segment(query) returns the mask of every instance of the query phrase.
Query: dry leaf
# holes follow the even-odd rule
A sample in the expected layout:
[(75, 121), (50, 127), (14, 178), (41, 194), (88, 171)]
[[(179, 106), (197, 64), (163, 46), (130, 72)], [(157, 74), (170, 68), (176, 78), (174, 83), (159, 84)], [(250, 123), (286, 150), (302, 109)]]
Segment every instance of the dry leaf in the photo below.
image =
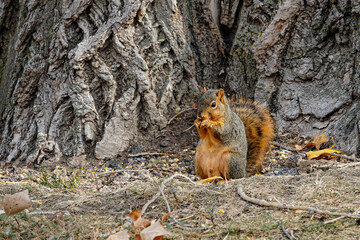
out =
[(111, 235), (106, 239), (108, 240), (129, 240), (130, 238), (129, 233), (128, 235), (127, 231), (120, 231), (116, 233)]
[(306, 144), (305, 146), (295, 145), (296, 150), (300, 151), (305, 148)]
[(170, 234), (168, 231), (166, 231), (159, 221), (155, 221), (157, 222), (153, 222), (150, 227), (148, 227), (141, 231), (140, 235), (142, 240), (154, 240), (156, 237), (158, 240), (161, 239), (160, 237)]
[(300, 151), (306, 148), (310, 148), (315, 146), (316, 145), (312, 142), (308, 143), (303, 146), (297, 145), (295, 145), (296, 150)]
[(151, 225), (151, 223), (150, 221), (146, 219), (141, 217), (142, 213), (143, 212), (139, 209), (135, 209), (134, 211), (129, 214), (129, 215), (132, 219), (134, 223), (134, 230), (138, 230), (139, 229), (141, 230)]
[(174, 214), (174, 212), (170, 212), (166, 214), (162, 217), (161, 225), (163, 225), (166, 220), (172, 215)]
[(295, 148), (299, 151), (304, 150), (302, 149), (314, 147), (319, 150), (322, 144), (328, 142), (329, 140), (329, 138), (324, 134), (326, 133), (323, 133), (316, 135), (313, 141), (308, 143), (303, 146), (297, 145), (295, 145)]
[(3, 203), (1, 204), (7, 216), (8, 215), (9, 216), (17, 213), (23, 210), (31, 207), (31, 201), (29, 197), (28, 190), (24, 190), (26, 191), (19, 192), (12, 195), (7, 194), (5, 195)]
[(215, 180), (219, 180), (218, 179), (222, 180), (223, 178), (219, 176), (215, 176), (213, 177), (212, 177), (204, 179), (198, 181), (194, 181), (196, 182), (203, 183), (201, 184), (212, 182)]
[(133, 219), (131, 220), (136, 221), (140, 216), (141, 218), (142, 213), (143, 212), (139, 209), (136, 209), (130, 213), (129, 216)]
[(148, 220), (144, 218), (140, 217), (134, 222), (134, 230), (139, 230), (137, 229), (141, 230), (150, 226), (151, 224), (152, 223)]
[(337, 153), (341, 154), (342, 152), (343, 151), (327, 148), (329, 149), (325, 149), (316, 151), (310, 151), (306, 153), (308, 159), (329, 159), (337, 157), (335, 156), (330, 154), (333, 153)]
[(137, 234), (135, 235), (133, 240), (142, 240), (140, 234)]
[(316, 149), (318, 149), (319, 150), (321, 145), (324, 143), (328, 142), (329, 141), (329, 137), (326, 136), (325, 133), (321, 133), (321, 134), (316, 135), (313, 142), (314, 142)]

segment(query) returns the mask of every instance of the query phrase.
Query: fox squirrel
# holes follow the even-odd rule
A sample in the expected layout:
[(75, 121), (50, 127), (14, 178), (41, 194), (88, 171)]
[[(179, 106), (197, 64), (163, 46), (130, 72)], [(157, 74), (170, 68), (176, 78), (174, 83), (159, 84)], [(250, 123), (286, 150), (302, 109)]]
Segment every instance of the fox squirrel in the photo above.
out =
[(215, 90), (208, 90), (204, 89), (204, 93), (198, 103), (197, 118), (194, 122), (200, 137), (196, 150), (195, 159), (195, 170), (197, 175), (202, 178), (207, 178), (215, 176), (220, 176), (227, 179), (241, 178), (249, 175), (253, 175), (262, 171), (263, 167), (262, 165), (265, 152), (269, 149), (270, 142), (274, 135), (274, 125), (268, 110), (260, 104), (252, 101), (242, 99), (230, 103), (226, 97), (223, 89)]

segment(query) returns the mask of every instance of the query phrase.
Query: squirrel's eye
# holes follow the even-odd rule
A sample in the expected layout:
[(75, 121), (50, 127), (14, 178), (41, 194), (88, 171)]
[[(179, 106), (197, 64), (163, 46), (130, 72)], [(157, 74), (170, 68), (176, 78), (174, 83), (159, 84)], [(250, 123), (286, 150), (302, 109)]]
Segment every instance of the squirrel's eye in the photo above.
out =
[(216, 106), (216, 102), (214, 102), (211, 104), (211, 108), (215, 108)]

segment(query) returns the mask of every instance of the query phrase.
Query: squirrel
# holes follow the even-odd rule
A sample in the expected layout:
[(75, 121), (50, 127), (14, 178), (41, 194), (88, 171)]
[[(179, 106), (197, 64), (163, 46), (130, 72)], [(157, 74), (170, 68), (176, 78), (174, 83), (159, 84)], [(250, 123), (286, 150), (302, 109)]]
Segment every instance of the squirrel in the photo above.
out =
[(265, 153), (269, 148), (270, 142), (274, 136), (274, 124), (269, 112), (263, 105), (250, 100), (241, 99), (237, 101), (230, 102), (226, 97), (223, 89), (215, 90), (207, 90), (204, 88), (203, 94), (198, 102), (197, 117), (194, 122), (200, 137), (196, 150), (195, 157), (195, 171), (198, 176), (203, 179), (215, 176), (219, 176), (225, 179), (233, 179), (240, 178), (260, 173), (263, 169), (263, 161)]

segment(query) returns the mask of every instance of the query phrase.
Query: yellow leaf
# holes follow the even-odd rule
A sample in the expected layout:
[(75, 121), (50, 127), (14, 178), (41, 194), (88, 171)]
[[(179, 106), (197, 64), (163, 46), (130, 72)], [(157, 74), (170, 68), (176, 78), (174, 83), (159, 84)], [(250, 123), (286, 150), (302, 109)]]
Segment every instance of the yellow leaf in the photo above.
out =
[(324, 143), (328, 142), (329, 141), (329, 137), (326, 136), (325, 133), (321, 133), (321, 134), (316, 135), (313, 142), (314, 142), (316, 149), (318, 149), (319, 150), (321, 145)]
[(224, 178), (217, 176), (213, 176), (215, 177), (212, 177), (204, 179), (197, 181), (196, 182), (202, 183), (202, 184), (211, 182), (215, 180), (219, 180), (218, 179), (220, 180)]
[(308, 159), (319, 159), (323, 158), (324, 159), (329, 159), (337, 157), (335, 156), (330, 154), (334, 153), (338, 153), (341, 154), (342, 152), (342, 151), (328, 148), (328, 149), (319, 150), (315, 151), (310, 151), (306, 153)]
[(303, 150), (305, 148), (309, 148), (314, 147), (319, 150), (322, 144), (327, 142), (329, 141), (329, 137), (326, 136), (325, 133), (321, 133), (321, 134), (316, 135), (313, 141), (305, 144), (304, 146), (296, 145), (295, 144), (295, 148), (299, 151)]

